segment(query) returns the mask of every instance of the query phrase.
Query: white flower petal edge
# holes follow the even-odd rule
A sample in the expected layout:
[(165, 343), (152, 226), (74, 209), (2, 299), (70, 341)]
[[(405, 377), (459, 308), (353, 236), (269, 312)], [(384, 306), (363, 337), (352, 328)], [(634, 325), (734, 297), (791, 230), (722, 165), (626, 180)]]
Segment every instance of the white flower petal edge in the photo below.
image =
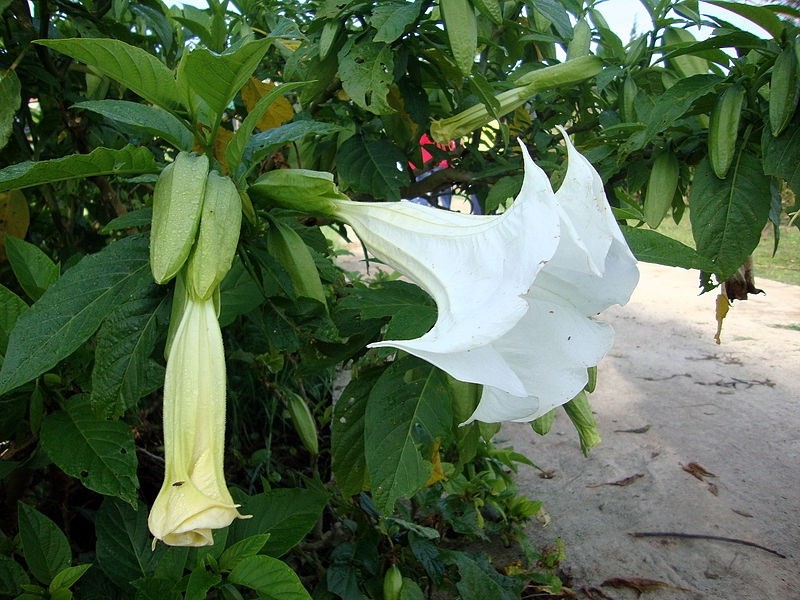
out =
[(437, 322), (427, 334), (412, 340), (388, 340), (370, 345), (395, 347), (422, 358), (460, 380), (484, 385), (480, 403), (466, 423), (476, 420), (495, 422), (507, 420), (530, 421), (573, 398), (588, 382), (587, 368), (596, 365), (610, 348), (614, 337), (610, 327), (593, 319), (597, 313), (613, 304), (626, 304), (639, 278), (636, 263), (607, 204), (601, 179), (589, 162), (577, 152), (562, 129), (568, 153), (568, 167), (562, 187), (554, 194), (545, 174), (534, 163), (521, 143), (525, 170), (523, 188), (509, 210), (498, 216), (478, 216), (450, 213), (408, 203), (357, 203), (335, 200), (337, 216), (351, 225), (364, 244), (379, 258), (413, 280), (432, 295), (439, 311)]
[(564, 181), (555, 196), (560, 218), (561, 238), (554, 256), (540, 272), (525, 298), (530, 308), (514, 329), (492, 344), (522, 381), (527, 393), (523, 396), (490, 386), (485, 386), (478, 407), (467, 422), (478, 420), (492, 422), (507, 420), (530, 421), (569, 401), (582, 390), (588, 380), (587, 367), (595, 366), (613, 345), (612, 327), (592, 319), (596, 314), (614, 304), (626, 304), (639, 280), (635, 258), (630, 251), (608, 205), (600, 176), (587, 160), (574, 148), (565, 132), (560, 127), (568, 152), (568, 166)]
[(466, 215), (433, 209), (408, 202), (388, 203), (361, 203), (335, 200), (336, 216), (351, 225), (361, 240), (376, 257), (410, 278), (428, 292), (437, 304), (438, 318), (433, 328), (422, 337), (411, 340), (389, 340), (371, 345), (396, 347), (429, 361), (460, 380), (494, 386), (519, 396), (526, 393), (519, 377), (490, 344), (516, 325), (528, 309), (524, 296), (534, 279), (554, 253), (559, 243), (559, 215), (547, 177), (525, 153), (525, 175), (521, 193), (512, 206), (501, 215), (489, 216)]
[(247, 518), (240, 514), (225, 484), (223, 469), (224, 449), (226, 376), (223, 344), (213, 300), (198, 301), (187, 297), (184, 312), (172, 343), (167, 363), (164, 390), (164, 411), (165, 479), (148, 517), (148, 526), (154, 538), (176, 546), (205, 546), (213, 543), (212, 530), (227, 527), (235, 518)]

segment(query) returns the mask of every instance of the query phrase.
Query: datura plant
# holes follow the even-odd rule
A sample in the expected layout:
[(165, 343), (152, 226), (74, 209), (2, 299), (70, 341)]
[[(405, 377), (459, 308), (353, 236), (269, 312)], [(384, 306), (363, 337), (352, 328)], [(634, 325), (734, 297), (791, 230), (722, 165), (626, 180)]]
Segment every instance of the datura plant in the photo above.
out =
[(596, 365), (610, 348), (614, 334), (609, 326), (593, 318), (610, 305), (627, 303), (638, 280), (636, 261), (622, 235), (606, 199), (599, 174), (575, 148), (563, 131), (569, 164), (561, 187), (554, 194), (548, 179), (522, 146), (525, 172), (521, 191), (511, 206), (500, 215), (467, 215), (434, 209), (409, 202), (367, 203), (349, 201), (336, 190), (331, 177), (318, 173), (299, 173), (275, 171), (263, 175), (250, 190), (284, 207), (314, 211), (349, 224), (372, 254), (424, 288), (438, 305), (436, 324), (423, 336), (409, 340), (384, 340), (371, 346), (397, 348), (428, 361), (459, 380), (484, 385), (480, 401), (468, 422), (532, 421), (574, 398), (588, 383), (587, 369)]
[(161, 172), (154, 191), (150, 260), (154, 277), (158, 283), (165, 283), (177, 275), (173, 301), (171, 332), (167, 347), (167, 364), (164, 387), (163, 428), (164, 434), (165, 474), (162, 486), (149, 515), (148, 526), (155, 539), (175, 546), (205, 546), (213, 543), (212, 530), (227, 527), (235, 518), (242, 518), (226, 486), (223, 469), (226, 399), (226, 377), (225, 358), (215, 299), (220, 281), (230, 269), (238, 242), (242, 213), (240, 196), (232, 180), (211, 171), (205, 156), (182, 152)]

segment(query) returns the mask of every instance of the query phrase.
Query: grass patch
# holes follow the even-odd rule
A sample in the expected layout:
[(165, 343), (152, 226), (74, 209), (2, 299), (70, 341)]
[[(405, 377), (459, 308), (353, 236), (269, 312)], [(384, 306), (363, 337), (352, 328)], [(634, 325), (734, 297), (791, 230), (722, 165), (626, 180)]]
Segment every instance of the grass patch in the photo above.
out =
[[(764, 278), (800, 286), (800, 231), (794, 226), (782, 225), (780, 229), (780, 239), (777, 251), (773, 257), (774, 241), (773, 229), (770, 223), (762, 234), (761, 242), (754, 252), (754, 268), (757, 287), (759, 278)], [(671, 218), (667, 217), (658, 228), (659, 232), (695, 248), (687, 209), (680, 224), (675, 224)]]

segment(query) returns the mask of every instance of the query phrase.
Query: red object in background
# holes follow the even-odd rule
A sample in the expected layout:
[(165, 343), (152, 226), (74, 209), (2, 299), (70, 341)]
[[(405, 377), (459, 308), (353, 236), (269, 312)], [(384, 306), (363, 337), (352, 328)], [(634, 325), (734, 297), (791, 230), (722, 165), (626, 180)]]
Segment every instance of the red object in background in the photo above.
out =
[[(443, 168), (450, 167), (449, 160), (446, 159), (442, 160), (437, 164), (429, 164), (433, 157), (433, 155), (427, 150), (426, 146), (430, 145), (434, 145), (439, 149), (451, 152), (455, 150), (455, 142), (453, 141), (446, 144), (434, 144), (433, 140), (429, 137), (427, 133), (424, 133), (419, 140), (421, 154), (423, 163), (421, 169), (428, 170), (436, 167)], [(408, 162), (412, 169), (417, 169), (418, 167), (411, 162)]]

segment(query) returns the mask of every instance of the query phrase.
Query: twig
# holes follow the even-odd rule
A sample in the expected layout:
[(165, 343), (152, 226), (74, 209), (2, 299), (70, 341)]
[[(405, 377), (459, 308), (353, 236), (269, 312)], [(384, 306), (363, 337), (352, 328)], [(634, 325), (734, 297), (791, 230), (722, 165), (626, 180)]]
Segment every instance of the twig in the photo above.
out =
[(701, 534), (696, 534), (676, 532), (629, 532), (629, 536), (638, 538), (649, 537), (667, 537), (685, 539), (694, 539), (711, 540), (731, 543), (743, 545), (760, 549), (784, 559), (788, 557), (779, 552), (759, 544), (745, 540), (721, 536)]

